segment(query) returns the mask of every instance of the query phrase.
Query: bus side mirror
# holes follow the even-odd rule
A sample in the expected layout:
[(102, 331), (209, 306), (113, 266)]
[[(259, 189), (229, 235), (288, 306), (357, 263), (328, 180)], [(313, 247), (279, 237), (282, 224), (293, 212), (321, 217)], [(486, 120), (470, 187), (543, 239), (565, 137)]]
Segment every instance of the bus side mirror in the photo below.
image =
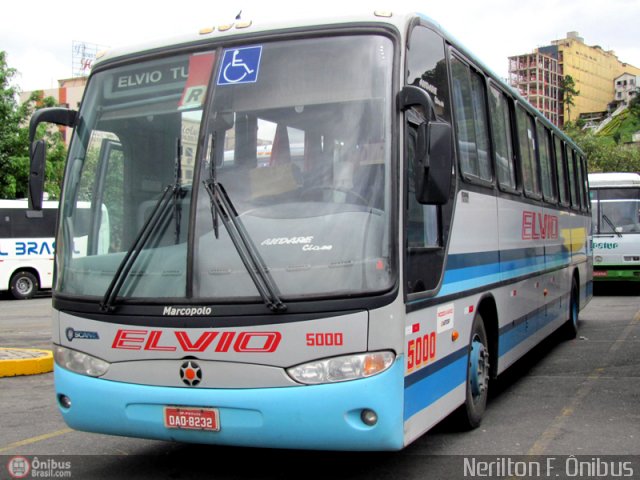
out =
[(29, 208), (27, 212), (27, 216), (32, 217), (36, 217), (41, 216), (42, 204), (43, 200), (46, 154), (46, 144), (44, 140), (40, 140), (32, 144), (32, 148), (30, 162), (30, 169), (28, 183), (28, 194)]
[[(417, 134), (415, 138), (414, 180), (417, 201), (422, 204), (440, 205), (448, 203), (450, 194), (452, 170), (452, 145), (453, 137), (451, 124), (436, 120), (435, 106), (428, 93), (419, 87), (411, 86), (405, 86), (401, 91), (399, 97), (400, 110), (405, 111), (412, 107), (422, 107), (428, 118), (417, 125)], [(413, 141), (408, 134), (407, 141)]]
[(39, 123), (47, 122), (70, 127), (74, 126), (77, 118), (77, 112), (70, 109), (58, 107), (39, 109), (32, 116), (30, 121), (29, 130), (30, 160), (30, 171), (28, 184), (29, 190), (29, 211), (41, 211), (44, 189), (46, 154), (46, 145), (44, 140), (34, 141)]

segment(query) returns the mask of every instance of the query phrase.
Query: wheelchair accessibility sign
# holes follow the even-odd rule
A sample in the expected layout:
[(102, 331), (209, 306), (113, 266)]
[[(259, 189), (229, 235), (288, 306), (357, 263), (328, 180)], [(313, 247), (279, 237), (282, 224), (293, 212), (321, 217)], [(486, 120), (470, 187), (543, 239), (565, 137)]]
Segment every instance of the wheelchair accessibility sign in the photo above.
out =
[(223, 57), (217, 82), (218, 85), (229, 85), (236, 84), (253, 83), (257, 82), (262, 50), (262, 46), (252, 46), (225, 50)]

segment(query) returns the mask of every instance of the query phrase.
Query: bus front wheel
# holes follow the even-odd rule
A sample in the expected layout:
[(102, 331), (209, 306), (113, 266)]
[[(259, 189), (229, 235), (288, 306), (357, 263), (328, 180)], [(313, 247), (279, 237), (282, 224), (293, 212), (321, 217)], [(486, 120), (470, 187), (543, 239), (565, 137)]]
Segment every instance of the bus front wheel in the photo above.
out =
[(465, 402), (459, 409), (457, 413), (457, 422), (461, 427), (469, 429), (478, 427), (481, 423), (482, 417), (485, 411), (488, 395), (490, 372), (490, 353), (488, 339), (483, 319), (481, 315), (477, 314), (474, 319), (469, 346), (467, 369), (466, 394)]
[(39, 286), (37, 278), (31, 273), (27, 271), (18, 271), (11, 277), (10, 284), (10, 290), (14, 298), (19, 299), (29, 299), (33, 297), (38, 290)]

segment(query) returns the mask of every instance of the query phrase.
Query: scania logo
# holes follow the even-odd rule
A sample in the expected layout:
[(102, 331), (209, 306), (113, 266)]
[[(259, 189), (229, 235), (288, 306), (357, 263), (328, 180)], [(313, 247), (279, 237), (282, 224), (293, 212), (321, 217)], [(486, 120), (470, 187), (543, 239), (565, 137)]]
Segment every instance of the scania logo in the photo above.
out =
[(70, 343), (74, 339), (98, 340), (100, 338), (98, 332), (86, 331), (78, 331), (70, 327), (65, 330), (66, 337)]
[(186, 385), (191, 386), (197, 386), (201, 382), (202, 378), (202, 370), (196, 362), (190, 361), (186, 361), (181, 365), (180, 370), (180, 376), (182, 380)]

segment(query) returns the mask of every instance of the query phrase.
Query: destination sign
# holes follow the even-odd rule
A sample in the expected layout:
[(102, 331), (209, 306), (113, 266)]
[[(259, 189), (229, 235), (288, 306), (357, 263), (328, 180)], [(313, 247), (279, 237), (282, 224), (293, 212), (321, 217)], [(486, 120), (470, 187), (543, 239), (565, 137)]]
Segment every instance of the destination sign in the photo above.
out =
[(143, 69), (139, 68), (128, 70), (124, 70), (114, 76), (111, 91), (114, 94), (138, 93), (150, 89), (158, 89), (165, 90), (170, 89), (181, 90), (184, 84), (189, 77), (189, 61), (188, 57), (183, 57), (170, 62), (162, 63), (154, 62), (149, 64), (148, 67)]

